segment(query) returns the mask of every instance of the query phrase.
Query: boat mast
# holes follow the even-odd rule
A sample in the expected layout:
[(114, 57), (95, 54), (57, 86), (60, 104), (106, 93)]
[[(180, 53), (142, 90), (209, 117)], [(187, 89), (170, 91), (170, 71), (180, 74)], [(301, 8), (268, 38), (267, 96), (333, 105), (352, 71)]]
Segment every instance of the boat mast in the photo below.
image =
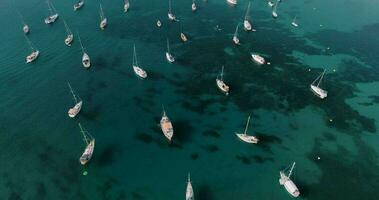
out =
[(167, 50), (170, 55), (170, 53), (169, 40), (167, 37)]
[(249, 126), (250, 117), (249, 115), (247, 122), (244, 133), (245, 136), (247, 133), (248, 126)]
[(169, 13), (171, 14), (172, 13), (171, 8), (171, 0), (169, 0)]
[(76, 104), (78, 101), (77, 102), (77, 98), (69, 82), (67, 82), (68, 85), (70, 89), (71, 94), (72, 94)]
[(46, 2), (48, 6), (48, 9), (50, 13), (51, 16), (53, 13), (49, 0), (46, 1)]
[[(88, 146), (90, 138), (89, 137), (91, 137), (87, 131), (84, 131), (80, 123), (77, 124), (79, 125), (82, 135), (83, 135), (83, 139), (86, 143)], [(87, 135), (88, 133), (88, 136)]]
[(234, 34), (234, 37), (237, 37), (238, 33), (239, 24), (241, 23), (238, 23)]
[(322, 74), (321, 75), (321, 76), (317, 85), (318, 88), (322, 80), (326, 70), (324, 70)]
[(34, 52), (35, 50), (32, 44), (32, 43), (26, 35), (24, 33), (24, 36), (32, 51)]
[(274, 7), (273, 12), (276, 13), (278, 4), (279, 4), (279, 1), (277, 0)]
[(294, 162), (292, 166), (288, 175), (289, 180), (290, 178), (290, 177), (292, 174), (292, 172), (294, 168), (296, 163)]
[(134, 43), (133, 54), (133, 65), (138, 66), (138, 64), (136, 52), (135, 44)]
[(82, 51), (83, 55), (85, 53), (84, 48), (82, 44), (81, 39), (79, 33), (80, 32), (77, 32), (79, 41)]
[(221, 78), (221, 81), (223, 81), (223, 77), (224, 67), (223, 65), (222, 67), (221, 76), (220, 74)]
[(190, 173), (188, 173), (188, 183), (191, 183), (190, 177)]
[(100, 17), (102, 21), (104, 19), (104, 15), (101, 3), (100, 4)]
[(69, 28), (65, 20), (63, 20), (66, 30), (67, 34), (69, 35), (73, 34), (72, 33)]
[(166, 112), (163, 104), (162, 103), (163, 115), (164, 116), (166, 116)]
[(251, 1), (250, 3), (249, 1), (247, 9), (245, 16), (245, 20), (249, 20), (248, 19), (249, 16), (248, 16), (250, 8)]
[(50, 5), (53, 12), (55, 12), (56, 15), (57, 12), (55, 8), (52, 3), (51, 1), (50, 4)]
[(293, 20), (293, 23), (296, 23), (297, 16), (295, 16)]
[(17, 12), (24, 26), (26, 25), (26, 24), (23, 17), (21, 13), (17, 10)]

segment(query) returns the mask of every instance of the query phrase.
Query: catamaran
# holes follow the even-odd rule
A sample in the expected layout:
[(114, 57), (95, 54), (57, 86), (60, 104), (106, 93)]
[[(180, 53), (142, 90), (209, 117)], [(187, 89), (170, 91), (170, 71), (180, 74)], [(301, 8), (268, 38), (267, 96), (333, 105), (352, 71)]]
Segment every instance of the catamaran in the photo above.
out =
[(176, 17), (175, 16), (172, 12), (171, 4), (171, 0), (169, 0), (169, 6), (168, 17), (170, 21), (177, 21)]
[(28, 63), (32, 62), (37, 59), (39, 55), (39, 51), (34, 48), (31, 42), (27, 36), (25, 35), (24, 35), (32, 51), (32, 53), (27, 56), (26, 59), (26, 63)]
[(54, 23), (59, 16), (52, 3), (48, 0), (47, 1), (47, 3), (50, 15), (49, 16), (45, 18), (45, 22), (46, 24), (50, 24)]
[(157, 23), (157, 27), (161, 27), (162, 25), (161, 21), (159, 20), (158, 19), (156, 25)]
[(170, 50), (169, 41), (167, 37), (167, 45), (166, 60), (167, 58), (168, 62), (172, 63), (176, 60), (175, 59), (171, 53), (170, 54)]
[(91, 158), (92, 157), (95, 145), (95, 139), (88, 131), (84, 130), (80, 123), (78, 124), (81, 132), (82, 133), (84, 142), (86, 143), (86, 147), (84, 151), (79, 160), (82, 165), (85, 165)]
[(259, 64), (265, 64), (266, 63), (265, 59), (261, 56), (257, 54), (251, 54), (253, 60)]
[(186, 200), (194, 200), (194, 194), (193, 189), (190, 178), (190, 174), (188, 174), (188, 178), (186, 190)]
[(102, 6), (100, 3), (100, 29), (103, 30), (104, 30), (107, 24), (107, 19), (104, 15), (103, 8), (102, 10)]
[(275, 5), (273, 1), (269, 0), (267, 1), (269, 2), (267, 2), (270, 7), (273, 7)]
[(240, 41), (238, 37), (238, 30), (239, 24), (237, 24), (235, 32), (233, 36), (233, 40), (234, 44), (239, 45), (240, 45)]
[(133, 62), (132, 66), (134, 71), (136, 75), (143, 79), (147, 77), (147, 75), (146, 71), (141, 68), (138, 64), (136, 50), (135, 45), (134, 43), (133, 54)]
[(294, 197), (298, 197), (300, 194), (299, 190), (295, 184), (290, 178), (292, 174), (293, 170), (295, 166), (295, 162), (294, 162), (289, 172), (288, 177), (285, 173), (285, 170), (280, 171), (280, 177), (279, 181), (280, 185), (283, 185), (287, 191), (289, 193)]
[(89, 68), (91, 65), (90, 58), (87, 53), (86, 53), (81, 41), (81, 39), (79, 33), (77, 33), (78, 35), (78, 37), (82, 51), (83, 54), (82, 59), (82, 63), (85, 68)]
[(248, 5), (244, 20), (244, 27), (245, 31), (250, 31), (252, 30), (252, 26), (250, 22), (249, 21), (249, 14), (251, 2), (249, 2)]
[(174, 130), (171, 122), (169, 118), (167, 116), (164, 108), (162, 105), (163, 109), (163, 115), (160, 121), (161, 130), (170, 143), (173, 136)]
[(298, 27), (297, 20), (296, 21), (297, 17), (296, 15), (294, 18), (295, 19), (293, 19), (291, 24), (295, 27)]
[(191, 8), (194, 13), (197, 9), (197, 7), (195, 1), (195, 0), (192, 0), (192, 3)]
[(237, 0), (227, 0), (227, 4), (228, 3), (232, 5), (236, 5), (237, 4)]
[(65, 42), (66, 45), (70, 47), (73, 40), (73, 34), (69, 28), (66, 22), (64, 21), (66, 20), (63, 20), (67, 34), (67, 36), (64, 42)]
[(76, 11), (80, 9), (80, 7), (81, 9), (84, 4), (84, 0), (80, 0), (75, 4), (74, 4), (73, 8), (74, 6), (74, 11)]
[(279, 1), (277, 1), (274, 6), (272, 12), (272, 16), (273, 18), (277, 18), (278, 16), (277, 11), (277, 7), (279, 3)]
[(124, 0), (124, 11), (125, 13), (129, 10), (130, 4), (129, 0)]
[(185, 34), (184, 35), (182, 24), (180, 24), (181, 34), (180, 32), (180, 37), (183, 42), (186, 42), (188, 40)]
[[(322, 99), (326, 98), (327, 96), (327, 91), (322, 89), (319, 87), (326, 71), (325, 69), (322, 74), (321, 74), (314, 80), (310, 86), (311, 91), (317, 96)], [(314, 84), (317, 82), (317, 85)]]
[(237, 137), (241, 139), (243, 141), (248, 143), (257, 144), (259, 140), (258, 139), (257, 137), (249, 135), (247, 135), (247, 131), (249, 126), (250, 118), (250, 117), (249, 115), (247, 122), (244, 133), (236, 133)]
[(68, 86), (73, 97), (75, 103), (74, 107), (70, 108), (68, 111), (68, 115), (70, 118), (74, 118), (80, 111), (82, 107), (82, 103), (83, 103), (81, 99), (75, 94), (69, 82), (68, 81)]
[(229, 86), (226, 84), (225, 83), (223, 80), (224, 65), (223, 67), (222, 65), (222, 70), (220, 75), (220, 79), (219, 76), (217, 76), (216, 81), (216, 83), (219, 89), (227, 95), (229, 94)]

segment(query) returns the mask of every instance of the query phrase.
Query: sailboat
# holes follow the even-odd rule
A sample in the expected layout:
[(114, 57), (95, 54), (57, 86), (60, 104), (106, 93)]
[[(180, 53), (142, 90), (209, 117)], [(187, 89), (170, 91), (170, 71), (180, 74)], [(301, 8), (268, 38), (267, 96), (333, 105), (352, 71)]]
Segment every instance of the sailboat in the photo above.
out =
[(163, 115), (160, 121), (161, 130), (170, 143), (173, 136), (174, 131), (173, 128), (172, 124), (169, 118), (167, 116), (164, 108), (162, 105), (163, 109)]
[(229, 94), (229, 86), (225, 84), (225, 81), (224, 83), (223, 78), (224, 66), (222, 66), (222, 70), (220, 75), (220, 79), (219, 76), (217, 76), (216, 81), (216, 83), (219, 89), (227, 95)]
[(183, 31), (182, 22), (180, 25), (181, 32), (180, 35), (181, 40), (184, 42), (186, 42), (188, 40), (186, 36)]
[(167, 45), (166, 60), (167, 58), (168, 62), (172, 63), (176, 60), (175, 59), (171, 53), (170, 54), (170, 50), (169, 41), (167, 37)]
[(265, 59), (261, 56), (257, 54), (251, 54), (252, 58), (256, 63), (261, 64), (265, 64), (266, 63)]
[(135, 45), (134, 43), (133, 54), (133, 65), (132, 63), (133, 69), (136, 75), (144, 79), (145, 78), (147, 77), (147, 74), (145, 70), (143, 70), (140, 66), (139, 68), (137, 58)]
[(39, 55), (39, 51), (34, 48), (31, 42), (26, 35), (24, 35), (32, 51), (32, 53), (27, 56), (26, 59), (26, 63), (28, 63), (32, 62), (37, 59)]
[(64, 42), (65, 42), (66, 45), (70, 47), (73, 40), (73, 34), (69, 28), (66, 22), (64, 21), (66, 20), (63, 20), (67, 34), (67, 36)]
[(236, 133), (237, 137), (241, 139), (243, 141), (248, 143), (257, 144), (259, 140), (255, 136), (247, 135), (247, 130), (249, 126), (250, 118), (250, 117), (249, 115), (247, 122), (244, 133)]
[(295, 19), (293, 19), (291, 24), (295, 27), (298, 27), (297, 20), (296, 21), (297, 17), (296, 15), (294, 18)]
[(197, 7), (195, 1), (195, 0), (192, 0), (192, 3), (191, 8), (194, 13), (197, 9)]
[(29, 32), (29, 27), (25, 22), (23, 17), (19, 11), (16, 12), (18, 13), (23, 24), (23, 30), (24, 34), (28, 34)]
[(239, 24), (237, 24), (235, 32), (233, 36), (233, 40), (234, 44), (239, 45), (240, 45), (240, 41), (238, 37), (238, 30)]
[(83, 54), (82, 59), (82, 63), (85, 68), (89, 68), (91, 65), (90, 59), (88, 55), (85, 51), (84, 47), (83, 47), (79, 33), (77, 33), (78, 35), (78, 37), (82, 51)]
[(169, 6), (168, 17), (170, 21), (177, 21), (176, 17), (175, 16), (172, 12), (171, 4), (171, 0), (169, 0)]
[(85, 165), (91, 158), (92, 157), (95, 145), (95, 139), (88, 131), (84, 130), (80, 123), (78, 124), (81, 132), (82, 133), (84, 142), (86, 143), (86, 147), (84, 151), (79, 160), (82, 165)]
[(267, 4), (268, 2), (268, 6), (273, 7), (275, 5), (273, 1), (269, 0), (268, 0)]
[(80, 112), (82, 105), (82, 100), (80, 99), (81, 98), (76, 96), (74, 92), (69, 82), (68, 81), (68, 86), (73, 97), (75, 103), (74, 107), (70, 108), (68, 112), (68, 116), (71, 118), (73, 118)]
[(193, 189), (190, 178), (190, 174), (188, 174), (188, 178), (186, 190), (186, 200), (194, 200), (194, 194)]
[(280, 185), (283, 185), (287, 191), (289, 193), (294, 197), (298, 197), (300, 194), (299, 190), (295, 184), (290, 178), (292, 174), (293, 170), (295, 166), (295, 162), (293, 163), (288, 175), (285, 174), (285, 170), (281, 171), (280, 172), (280, 177), (279, 181)]
[(273, 8), (272, 15), (273, 18), (277, 18), (278, 16), (277, 11), (277, 7), (279, 3), (279, 1), (277, 1), (274, 6)]
[(250, 31), (252, 30), (252, 26), (250, 22), (249, 21), (249, 14), (251, 2), (249, 2), (248, 5), (244, 20), (244, 27), (245, 31)]
[(49, 10), (50, 15), (49, 16), (45, 18), (45, 22), (46, 24), (50, 24), (54, 23), (59, 16), (52, 3), (48, 0), (47, 1), (47, 3)]
[(237, 4), (237, 0), (227, 0), (227, 4), (228, 3), (232, 5), (236, 5)]
[(156, 25), (157, 23), (157, 27), (161, 27), (162, 25), (161, 21), (159, 20), (158, 19)]
[(74, 4), (73, 8), (74, 6), (74, 11), (76, 11), (82, 8), (83, 5), (84, 7), (84, 0), (80, 0), (75, 4)]
[(129, 0), (124, 0), (124, 11), (125, 13), (129, 10), (130, 4)]
[(103, 8), (102, 10), (102, 6), (100, 3), (100, 29), (103, 30), (104, 30), (107, 24), (107, 19), (104, 15)]
[[(322, 99), (326, 98), (327, 96), (327, 91), (322, 89), (319, 87), (326, 71), (325, 69), (322, 74), (321, 74), (314, 80), (310, 86), (311, 91), (317, 96)], [(317, 82), (317, 85), (314, 84)]]

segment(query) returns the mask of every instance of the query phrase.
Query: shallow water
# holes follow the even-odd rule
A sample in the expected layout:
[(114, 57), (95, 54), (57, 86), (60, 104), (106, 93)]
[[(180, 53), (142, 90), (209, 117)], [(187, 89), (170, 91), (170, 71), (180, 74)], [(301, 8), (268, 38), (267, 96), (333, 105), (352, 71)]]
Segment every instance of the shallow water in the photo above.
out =
[[(196, 199), (292, 199), (278, 183), (279, 171), (295, 161), (296, 166), (293, 178), (300, 190), (302, 199), (359, 199), (376, 199), (379, 185), (378, 106), (379, 56), (378, 45), (379, 21), (376, 1), (283, 1), (278, 7), (279, 18), (274, 20), (265, 1), (252, 3), (251, 18), (258, 32), (247, 33), (240, 29), (239, 36), (242, 46), (234, 46), (231, 39), (237, 24), (242, 21), (248, 3), (240, 1), (236, 7), (231, 7), (222, 0), (198, 1), (198, 10), (195, 14), (190, 11), (191, 1), (173, 1), (173, 9), (190, 41), (185, 44), (179, 41), (180, 23), (170, 23), (167, 18), (168, 3), (155, 0), (131, 1), (130, 11), (124, 14), (122, 2), (102, 1), (103, 9), (109, 23), (104, 31), (99, 30), (98, 2), (89, 2), (78, 12), (72, 11), (73, 2), (53, 1), (61, 17), (49, 27), (42, 22), (48, 13), (45, 1), (6, 1), (0, 3), (0, 19), (2, 44), (0, 50), (0, 110), (0, 137), (0, 199), (184, 199), (187, 174), (191, 173)], [(96, 146), (92, 160), (83, 168), (78, 161), (84, 146), (78, 126), (79, 121), (96, 139)], [(92, 67), (87, 70), (82, 67), (80, 46), (76, 34), (72, 47), (65, 47), (63, 18), (74, 33), (79, 32), (84, 46), (92, 60)], [(22, 34), (22, 26), (15, 9), (22, 13), (31, 30), (28, 36), (42, 54), (33, 64), (24, 64), (24, 57), (31, 52)], [(173, 144), (168, 144), (158, 127), (163, 104), (175, 128)], [(309, 84), (326, 68), (327, 72), (322, 85), (329, 92), (326, 100), (320, 100), (309, 91)], [(66, 113), (72, 103), (67, 80), (84, 102), (83, 109), (76, 119), (69, 119)], [(244, 144), (233, 133), (243, 131), (248, 114), (252, 116), (249, 132), (261, 138), (258, 145)], [(138, 79), (132, 69), (133, 42), (136, 46), (138, 61), (149, 74), (146, 80)], [(232, 87), (227, 97), (217, 89), (215, 80), (223, 64), (225, 68), (224, 80)], [(272, 65), (260, 66), (250, 61), (251, 52), (261, 53)], [(170, 65), (165, 59), (166, 42), (168, 36), (176, 62)], [(296, 14), (300, 28), (289, 25)], [(155, 24), (158, 18), (164, 23), (159, 30)]]

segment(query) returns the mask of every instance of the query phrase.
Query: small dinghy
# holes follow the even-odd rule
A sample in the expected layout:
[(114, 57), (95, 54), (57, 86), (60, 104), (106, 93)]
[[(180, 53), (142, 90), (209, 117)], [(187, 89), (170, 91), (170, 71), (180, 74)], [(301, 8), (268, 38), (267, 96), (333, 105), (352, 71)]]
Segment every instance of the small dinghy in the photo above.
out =
[(182, 41), (183, 42), (187, 42), (188, 40), (187, 36), (184, 34), (182, 24), (181, 22), (180, 27), (180, 38)]
[(279, 1), (277, 1), (274, 6), (272, 12), (272, 16), (273, 18), (277, 18), (278, 16), (277, 11), (277, 7), (279, 3)]
[(250, 117), (249, 115), (247, 122), (244, 133), (236, 133), (237, 137), (243, 141), (247, 143), (256, 144), (257, 144), (259, 140), (255, 136), (247, 135), (247, 131), (249, 126), (250, 118)]
[(268, 6), (273, 7), (275, 5), (273, 1), (269, 0), (268, 0), (267, 4), (268, 2)]
[(27, 40), (27, 44), (28, 43), (31, 50), (32, 50), (31, 54), (29, 54), (26, 58), (26, 63), (30, 63), (37, 59), (39, 55), (39, 51), (34, 48), (33, 45), (29, 39), (26, 35), (24, 35), (26, 40)]
[(79, 33), (77, 33), (78, 35), (78, 37), (82, 51), (83, 54), (82, 59), (82, 63), (85, 68), (89, 68), (91, 65), (90, 57), (88, 55), (85, 51), (84, 47), (83, 47)]
[(104, 14), (101, 3), (100, 5), (100, 24), (99, 26), (101, 30), (104, 30), (107, 25), (107, 19)]
[(194, 193), (193, 188), (191, 183), (190, 174), (188, 174), (188, 178), (186, 190), (186, 200), (194, 200)]
[(291, 26), (298, 27), (297, 18), (295, 15), (294, 19), (293, 19), (291, 24), (293, 25)]
[(192, 3), (191, 8), (193, 13), (194, 12), (197, 10), (197, 6), (196, 5), (195, 0), (193, 0)]
[(74, 11), (76, 11), (82, 8), (84, 4), (84, 0), (79, 0), (75, 5), (74, 3), (73, 9), (74, 7)]
[(169, 118), (167, 116), (164, 108), (162, 105), (163, 109), (163, 113), (162, 117), (160, 121), (160, 126), (162, 131), (164, 135), (169, 141), (170, 142), (171, 142), (174, 132), (174, 130), (171, 122)]
[(173, 14), (171, 6), (171, 0), (169, 0), (169, 7), (168, 16), (169, 20), (175, 22), (173, 21), (177, 21), (176, 16)]
[(218, 87), (221, 91), (227, 95), (229, 94), (229, 90), (230, 90), (229, 86), (224, 82), (223, 78), (224, 66), (222, 66), (222, 70), (220, 76), (217, 76), (216, 81), (216, 83)]
[(233, 36), (233, 39), (232, 39), (234, 43), (234, 44), (239, 45), (240, 45), (240, 41), (238, 37), (238, 29), (239, 25), (238, 23), (235, 31), (235, 32)]
[(320, 89), (320, 85), (326, 71), (325, 69), (322, 74), (321, 74), (314, 80), (310, 86), (311, 91), (317, 96), (322, 99), (326, 98), (327, 96), (327, 91), (322, 89), (321, 87)]
[(68, 81), (68, 86), (73, 97), (75, 105), (73, 106), (75, 107), (70, 108), (68, 112), (68, 116), (71, 118), (74, 118), (80, 111), (82, 107), (82, 103), (83, 103), (81, 99), (75, 94), (69, 82)]
[(237, 0), (227, 0), (227, 4), (228, 3), (231, 5), (237, 5)]
[(139, 68), (137, 57), (135, 45), (134, 44), (133, 53), (133, 62), (132, 66), (134, 71), (137, 76), (143, 79), (145, 79), (147, 76), (147, 74), (145, 70), (143, 70), (140, 66)]
[(261, 56), (257, 54), (251, 54), (252, 59), (257, 63), (259, 64), (263, 64), (262, 65), (266, 63), (265, 59)]
[(156, 24), (158, 28), (159, 26), (159, 29), (162, 25), (161, 21), (159, 20), (158, 19)]
[(172, 63), (176, 60), (175, 59), (171, 53), (170, 54), (170, 50), (169, 41), (167, 37), (167, 47), (166, 58), (168, 62)]
[(45, 18), (45, 23), (47, 24), (51, 24), (55, 22), (59, 16), (52, 3), (48, 0), (47, 1), (47, 3), (50, 15), (49, 16)]
[(289, 172), (288, 177), (285, 173), (285, 170), (281, 171), (280, 172), (280, 176), (279, 183), (284, 186), (288, 193), (294, 197), (298, 197), (300, 194), (299, 190), (295, 184), (290, 178), (292, 174), (293, 170), (295, 166), (295, 162), (294, 162)]
[(66, 45), (70, 47), (73, 40), (73, 34), (69, 28), (66, 22), (64, 21), (66, 20), (63, 20), (65, 27), (67, 35), (65, 41), (64, 41)]
[(128, 12), (130, 5), (130, 4), (129, 0), (125, 0), (124, 3), (124, 11), (125, 13)]
[(84, 151), (79, 160), (82, 165), (84, 165), (88, 163), (88, 162), (92, 157), (95, 145), (95, 139), (88, 131), (84, 130), (80, 123), (79, 122), (79, 127), (81, 132), (83, 136), (83, 139), (86, 145), (86, 147)]

